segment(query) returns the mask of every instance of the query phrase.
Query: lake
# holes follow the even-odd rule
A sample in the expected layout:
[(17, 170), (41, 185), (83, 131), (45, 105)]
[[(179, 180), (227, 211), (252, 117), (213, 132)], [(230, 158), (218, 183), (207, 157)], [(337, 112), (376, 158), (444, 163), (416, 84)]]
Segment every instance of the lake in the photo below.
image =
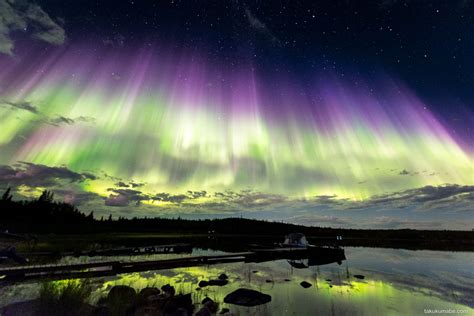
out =
[[(207, 296), (220, 304), (220, 308), (227, 307), (235, 315), (417, 315), (436, 312), (474, 314), (474, 252), (452, 252), (438, 251), (345, 247), (346, 260), (339, 263), (305, 267), (309, 263), (303, 260), (290, 263), (286, 260), (281, 260), (259, 263), (231, 263), (209, 266), (134, 273), (90, 279), (94, 290), (91, 297), (91, 304), (106, 295), (112, 286), (120, 284), (127, 285), (139, 290), (148, 286), (161, 286), (169, 283), (175, 287), (178, 293), (192, 293), (194, 302), (200, 302)], [(224, 297), (229, 293), (241, 287), (258, 290), (273, 297), (270, 303), (254, 307), (243, 307), (223, 303)], [(0, 287), (0, 307), (10, 303), (35, 298), (40, 286), (37, 282), (5, 286)], [(141, 260), (201, 255), (220, 254), (225, 252), (200, 249), (193, 249), (192, 254), (178, 255), (174, 254), (133, 257), (114, 257), (119, 260)], [(222, 272), (229, 276), (229, 283), (224, 286), (210, 286), (197, 290), (199, 281), (217, 278)], [(65, 257), (60, 259), (60, 263), (71, 263), (109, 260), (111, 258)], [(303, 281), (309, 282), (312, 286), (305, 289), (299, 284)], [(363, 279), (357, 278), (353, 275), (363, 275)]]

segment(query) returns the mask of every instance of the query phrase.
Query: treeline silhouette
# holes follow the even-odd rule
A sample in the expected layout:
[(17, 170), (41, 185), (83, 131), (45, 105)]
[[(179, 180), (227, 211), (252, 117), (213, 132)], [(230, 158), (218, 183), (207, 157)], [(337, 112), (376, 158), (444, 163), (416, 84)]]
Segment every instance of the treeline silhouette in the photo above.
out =
[(45, 190), (39, 198), (33, 200), (13, 201), (10, 188), (8, 188), (0, 199), (0, 230), (18, 233), (91, 233), (118, 232), (141, 233), (169, 233), (187, 235), (199, 234), (222, 235), (242, 235), (253, 236), (257, 235), (280, 236), (293, 232), (301, 232), (310, 237), (335, 239), (336, 236), (343, 236), (346, 245), (370, 245), (377, 246), (386, 245), (388, 240), (392, 240), (394, 245), (399, 245), (407, 241), (434, 244), (439, 243), (458, 244), (470, 248), (474, 248), (474, 231), (458, 231), (395, 229), (372, 230), (362, 229), (337, 229), (325, 227), (314, 227), (297, 225), (281, 222), (275, 222), (242, 218), (202, 219), (193, 220), (180, 218), (163, 218), (159, 217), (151, 218), (125, 218), (121, 217), (114, 219), (111, 214), (108, 218), (95, 219), (93, 211), (85, 215), (73, 205), (67, 203), (54, 201), (54, 193)]
[(87, 216), (79, 211), (75, 206), (67, 203), (54, 201), (54, 193), (47, 190), (43, 191), (39, 198), (32, 200), (14, 201), (11, 194), (11, 190), (9, 187), (0, 198), (0, 229), (9, 231), (30, 233), (39, 232), (64, 232), (81, 230), (95, 222), (92, 212)]

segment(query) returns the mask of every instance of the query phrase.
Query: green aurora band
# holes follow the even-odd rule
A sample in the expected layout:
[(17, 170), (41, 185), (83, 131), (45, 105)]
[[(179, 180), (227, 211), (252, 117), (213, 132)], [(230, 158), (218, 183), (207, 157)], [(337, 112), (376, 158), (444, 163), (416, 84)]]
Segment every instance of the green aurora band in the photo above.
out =
[[(81, 183), (79, 189), (106, 197), (118, 198), (121, 193), (110, 193), (118, 181), (125, 181), (131, 189), (140, 186), (140, 192), (151, 195), (159, 193), (182, 194), (188, 191), (207, 191), (191, 201), (196, 204), (213, 200), (215, 192), (250, 190), (297, 199), (324, 195), (356, 201), (362, 201), (376, 195), (426, 186), (448, 184), (473, 185), (473, 141), (456, 136), (448, 125), (442, 122), (414, 92), (390, 76), (380, 75), (374, 80), (354, 76), (343, 80), (335, 75), (316, 75), (312, 85), (302, 84), (292, 78), (262, 78), (250, 66), (237, 73), (219, 65), (209, 66), (197, 56), (175, 56), (150, 50), (140, 50), (132, 56), (107, 50), (81, 55), (67, 47), (19, 61), (7, 56), (0, 57), (0, 164), (11, 165), (23, 161), (53, 167), (64, 166), (75, 172), (88, 172), (97, 176)], [(174, 202), (163, 199), (138, 201), (158, 206)], [(38, 193), (29, 186), (23, 186), (18, 189), (26, 195)]]

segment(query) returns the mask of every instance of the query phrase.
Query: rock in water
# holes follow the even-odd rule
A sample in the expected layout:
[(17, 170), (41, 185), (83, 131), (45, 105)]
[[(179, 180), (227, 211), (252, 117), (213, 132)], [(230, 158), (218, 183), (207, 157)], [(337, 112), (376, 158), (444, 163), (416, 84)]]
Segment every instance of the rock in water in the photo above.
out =
[(205, 306), (199, 310), (198, 311), (194, 316), (212, 316), (212, 314), (210, 310)]
[(170, 298), (166, 303), (163, 309), (163, 314), (166, 315), (181, 315), (184, 314), (180, 312), (185, 312), (184, 315), (192, 315), (192, 314), (194, 307), (191, 297), (191, 293), (188, 294), (182, 295), (177, 295)]
[(254, 290), (242, 288), (236, 290), (225, 297), (224, 300), (225, 303), (238, 305), (252, 307), (250, 306), (255, 306), (265, 304), (271, 301), (271, 296)]
[(223, 286), (227, 284), (228, 284), (228, 280), (216, 279), (218, 280), (210, 280), (208, 281), (208, 285), (213, 286), (211, 285), (219, 286)]
[(353, 275), (355, 278), (360, 279), (365, 279), (365, 277), (366, 276), (362, 275), (356, 274), (358, 275)]
[[(96, 316), (109, 316), (110, 314), (110, 312), (108, 308), (104, 306), (101, 306), (96, 308), (93, 315)], [(9, 314), (4, 314), (7, 315)]]
[(224, 273), (223, 273), (219, 275), (218, 279), (221, 280), (227, 280), (228, 278), (228, 276)]
[(118, 315), (127, 314), (130, 310), (135, 304), (137, 300), (137, 296), (136, 291), (132, 288), (128, 286), (122, 285), (115, 285), (109, 292), (107, 298), (107, 306), (110, 311), (110, 313), (114, 315)]
[(299, 284), (304, 288), (308, 288), (312, 286), (312, 284), (306, 281), (303, 281)]
[(219, 279), (215, 280), (209, 280), (207, 281), (203, 280), (198, 283), (199, 287), (214, 286), (223, 286), (227, 284), (228, 284), (228, 280), (222, 279)]
[(212, 316), (212, 314), (210, 310), (205, 306), (201, 308), (194, 316)]
[(149, 297), (153, 297), (160, 294), (161, 292), (158, 288), (152, 287), (145, 287), (147, 288), (143, 288), (139, 293), (139, 297), (145, 299), (146, 301)]
[(206, 297), (202, 300), (202, 304), (213, 314), (215, 314), (217, 312), (218, 308), (218, 304), (213, 301), (213, 300), (208, 297)]
[(165, 295), (166, 294), (169, 297), (173, 297), (175, 294), (175, 288), (169, 284), (167, 284), (163, 286), (162, 285), (161, 289)]
[(136, 291), (132, 288), (128, 286), (122, 285), (117, 285), (112, 287), (108, 294), (107, 299), (108, 302), (120, 302), (123, 304), (130, 303), (130, 305), (133, 303), (136, 297)]

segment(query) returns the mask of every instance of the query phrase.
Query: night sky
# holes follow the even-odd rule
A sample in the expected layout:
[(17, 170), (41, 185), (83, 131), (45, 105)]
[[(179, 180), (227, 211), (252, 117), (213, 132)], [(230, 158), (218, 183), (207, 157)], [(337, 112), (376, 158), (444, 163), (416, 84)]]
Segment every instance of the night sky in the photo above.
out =
[(94, 210), (97, 216), (179, 216), (193, 218), (240, 216), (333, 227), (471, 229), (474, 223), (474, 58), (474, 2), (467, 0), (433, 1), (388, 0), (374, 1), (112, 1), (24, 1), (0, 0), (0, 191), (11, 185), (17, 198), (33, 198), (46, 188), (55, 192), (57, 198), (75, 204), (83, 211)]

